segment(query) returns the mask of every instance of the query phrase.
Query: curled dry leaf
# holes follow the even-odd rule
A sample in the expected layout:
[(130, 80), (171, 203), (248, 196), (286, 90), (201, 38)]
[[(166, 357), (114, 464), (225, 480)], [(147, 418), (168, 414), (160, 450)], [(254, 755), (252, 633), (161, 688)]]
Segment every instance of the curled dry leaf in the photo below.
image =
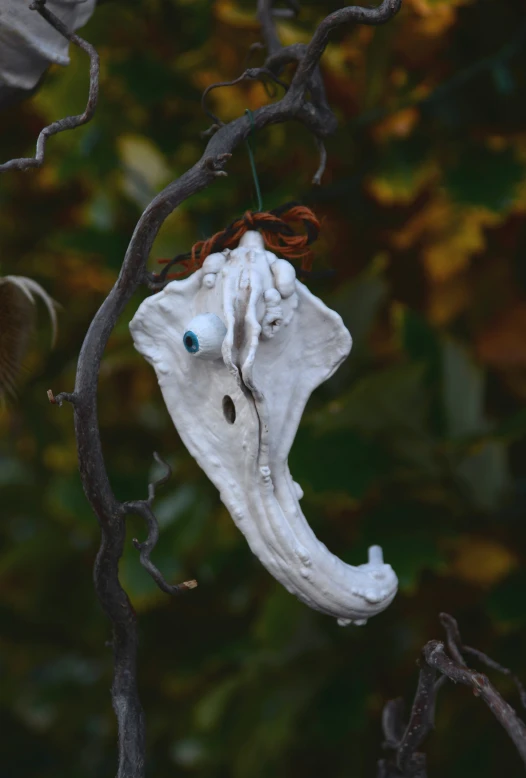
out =
[(39, 284), (30, 278), (11, 275), (0, 277), (0, 394), (8, 393), (13, 394), (34, 325), (36, 297), (42, 299), (48, 311), (52, 326), (52, 346), (55, 342), (57, 331), (57, 316), (56, 312), (57, 304)]

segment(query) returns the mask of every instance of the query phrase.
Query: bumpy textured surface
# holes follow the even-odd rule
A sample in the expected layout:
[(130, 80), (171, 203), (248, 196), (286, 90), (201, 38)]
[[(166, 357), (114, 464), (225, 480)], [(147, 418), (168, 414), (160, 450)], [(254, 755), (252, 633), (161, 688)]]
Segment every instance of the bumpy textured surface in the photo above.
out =
[(301, 489), (292, 479), (286, 462), (306, 403), (313, 390), (332, 375), (351, 350), (351, 338), (339, 315), (328, 308), (295, 278), (293, 265), (265, 250), (259, 232), (246, 232), (236, 249), (208, 256), (200, 270), (184, 281), (175, 281), (142, 303), (130, 325), (136, 349), (154, 366), (167, 408), (184, 443), (219, 490), (221, 498), (255, 554), (276, 579), (310, 607), (338, 618), (341, 624), (360, 623), (386, 608), (395, 595), (398, 581), (391, 567), (383, 563), (381, 549), (372, 547), (368, 563), (353, 568), (332, 554), (314, 535), (300, 509)]
[[(46, 22), (37, 12), (30, 10), (30, 0), (0, 0), (0, 101), (14, 91), (33, 89), (48, 66), (54, 64), (69, 65), (68, 48), (68, 41)], [(85, 24), (94, 11), (96, 0), (48, 0), (47, 7), (66, 24), (69, 30), (76, 30)]]

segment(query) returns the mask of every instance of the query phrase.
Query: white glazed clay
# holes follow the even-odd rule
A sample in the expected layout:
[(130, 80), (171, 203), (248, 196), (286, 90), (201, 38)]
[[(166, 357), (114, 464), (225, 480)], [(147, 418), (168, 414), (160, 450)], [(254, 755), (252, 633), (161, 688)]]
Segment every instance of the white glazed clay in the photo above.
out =
[[(354, 568), (337, 558), (315, 537), (300, 509), (301, 487), (293, 481), (288, 468), (288, 456), (304, 407), (313, 389), (329, 378), (349, 353), (352, 340), (339, 315), (328, 308), (294, 277), (294, 267), (265, 250), (259, 232), (246, 232), (235, 250), (209, 256), (201, 269), (183, 281), (174, 281), (142, 303), (130, 325), (136, 349), (154, 366), (167, 408), (185, 445), (220, 491), (220, 496), (256, 556), (276, 579), (308, 606), (337, 618), (340, 624), (359, 623), (387, 608), (397, 592), (397, 579), (390, 565), (383, 563), (381, 548), (374, 546), (369, 551), (369, 562)], [(202, 323), (212, 322), (215, 358), (197, 359), (194, 345), (184, 337), (192, 321)], [(218, 331), (224, 333), (221, 349), (217, 350)], [(208, 333), (202, 347), (211, 349)]]
[[(64, 65), (69, 64), (68, 50), (69, 42), (35, 11), (29, 9), (30, 0), (0, 0), (0, 98), (4, 89), (32, 90), (48, 66), (53, 63)], [(48, 0), (46, 7), (56, 15), (71, 30), (75, 30), (84, 25), (94, 11), (96, 0)]]

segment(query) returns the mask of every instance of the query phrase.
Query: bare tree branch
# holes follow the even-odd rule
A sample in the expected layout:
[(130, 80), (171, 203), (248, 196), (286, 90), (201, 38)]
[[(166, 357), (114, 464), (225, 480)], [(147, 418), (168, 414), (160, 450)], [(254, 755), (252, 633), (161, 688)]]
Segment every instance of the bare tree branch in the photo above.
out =
[(465, 653), (472, 656), (487, 666), (497, 671), (506, 676), (510, 677), (515, 685), (520, 697), (522, 706), (526, 708), (526, 690), (518, 677), (509, 669), (504, 667), (490, 657), (479, 650), (468, 646), (463, 645), (456, 620), (450, 615), (445, 613), (441, 613), (439, 618), (446, 631), (448, 649), (455, 660), (462, 666), (467, 666), (461, 655)]
[(385, 0), (375, 8), (366, 8), (359, 6), (346, 7), (331, 14), (324, 19), (318, 27), (299, 65), (291, 85), (291, 93), (290, 97), (295, 96), (296, 91), (301, 92), (318, 65), (328, 43), (330, 34), (337, 27), (353, 22), (368, 25), (381, 25), (388, 21), (397, 14), (400, 9), (402, 0)]
[(257, 7), (257, 15), (260, 23), (268, 54), (271, 55), (282, 48), (281, 42), (278, 35), (274, 21), (275, 12), (273, 10), (273, 0), (258, 0)]
[(316, 141), (320, 159), (318, 168), (312, 179), (312, 183), (316, 185), (321, 185), (321, 181), (326, 168), (327, 157), (327, 153), (325, 145), (322, 139), (316, 136)]
[(64, 392), (60, 393), (55, 396), (52, 390), (50, 388), (47, 392), (48, 399), (51, 404), (56, 405), (60, 407), (63, 405), (64, 401), (74, 403), (75, 399), (74, 394)]
[(420, 670), (418, 685), (409, 721), (397, 750), (397, 768), (403, 772), (412, 767), (417, 749), (434, 725), (434, 715), (436, 688), (436, 671), (428, 665), (423, 663)]
[[(279, 40), (274, 21), (276, 11), (273, 7), (273, 0), (258, 0), (258, 14), (267, 48), (268, 54), (265, 64), (266, 69), (280, 76), (287, 64), (302, 62), (307, 52), (307, 45), (298, 43), (283, 48)], [(337, 121), (327, 101), (321, 71), (317, 63), (316, 66), (304, 81), (303, 95), (310, 94), (310, 105), (314, 107), (320, 118), (321, 131), (314, 132), (320, 154), (320, 161), (319, 166), (312, 180), (313, 185), (320, 185), (326, 164), (326, 155), (323, 138), (335, 131), (337, 125)], [(299, 11), (299, 5), (293, 0), (290, 4), (294, 13)]]
[(486, 676), (468, 667), (463, 657), (463, 652), (470, 653), (491, 667), (513, 678), (523, 699), (524, 690), (519, 680), (508, 670), (478, 650), (463, 646), (456, 620), (448, 614), (440, 613), (440, 620), (446, 631), (448, 649), (454, 660), (447, 655), (442, 642), (434, 640), (428, 642), (422, 652), (423, 662), (421, 666), (418, 685), (408, 723), (403, 734), (403, 704), (401, 699), (389, 701), (384, 708), (382, 722), (385, 739), (384, 748), (395, 750), (395, 760), (379, 760), (377, 778), (426, 778), (426, 756), (416, 750), (434, 727), (434, 715), (438, 689), (449, 679), (456, 683), (461, 683), (472, 688), (475, 695), (482, 698), (513, 741), (522, 760), (526, 766), (526, 727), (514, 710), (502, 697)]
[(487, 705), (495, 717), (506, 731), (514, 743), (524, 764), (526, 765), (526, 727), (517, 715), (513, 708), (505, 701), (486, 676), (469, 668), (460, 666), (451, 660), (445, 652), (443, 643), (439, 641), (431, 641), (424, 647), (424, 655), (427, 662), (430, 666), (436, 669), (456, 683), (461, 683), (472, 688), (475, 695), (480, 697)]
[(446, 632), (447, 646), (449, 652), (456, 663), (462, 667), (468, 667), (462, 655), (462, 642), (457, 622), (453, 617), (446, 613), (441, 613), (439, 617), (440, 621)]
[(210, 85), (204, 91), (201, 99), (201, 103), (203, 110), (217, 125), (221, 126), (224, 124), (221, 119), (211, 112), (207, 107), (206, 98), (211, 91), (218, 88), (232, 86), (237, 84), (245, 80), (260, 80), (264, 83), (269, 79), (283, 87), (287, 91), (288, 85), (281, 80), (269, 69), (265, 67), (259, 68), (251, 68), (247, 69), (237, 78), (231, 81), (217, 82)]
[(146, 542), (140, 543), (135, 537), (133, 541), (134, 547), (140, 551), (140, 562), (161, 590), (169, 595), (176, 595), (197, 587), (197, 581), (191, 580), (178, 585), (171, 585), (167, 583), (162, 574), (149, 558), (159, 539), (159, 527), (152, 506), (157, 488), (165, 484), (170, 478), (172, 474), (171, 468), (166, 461), (161, 458), (158, 453), (154, 451), (154, 460), (166, 468), (165, 474), (155, 481), (150, 483), (148, 489), (148, 499), (143, 501), (135, 501), (124, 503), (123, 507), (127, 512), (141, 516), (146, 521), (148, 528), (148, 536)]
[(48, 138), (66, 130), (74, 129), (90, 121), (94, 114), (98, 100), (99, 86), (99, 57), (94, 47), (82, 38), (68, 30), (61, 20), (45, 7), (46, 0), (34, 0), (30, 8), (37, 11), (44, 19), (69, 41), (87, 53), (90, 59), (90, 83), (88, 100), (85, 111), (81, 115), (73, 116), (68, 116), (54, 122), (43, 129), (39, 134), (36, 145), (36, 152), (34, 157), (13, 159), (0, 166), (0, 173), (9, 170), (25, 170), (42, 166), (44, 161), (45, 149)]
[(176, 585), (172, 585), (167, 582), (160, 571), (150, 559), (150, 555), (157, 543), (159, 538), (159, 529), (157, 520), (152, 509), (147, 501), (132, 501), (124, 504), (126, 511), (140, 516), (146, 521), (148, 528), (148, 535), (147, 540), (141, 543), (134, 537), (133, 542), (136, 549), (140, 550), (140, 560), (141, 564), (146, 570), (160, 589), (167, 594), (172, 595), (177, 595), (197, 587), (197, 581), (193, 579)]

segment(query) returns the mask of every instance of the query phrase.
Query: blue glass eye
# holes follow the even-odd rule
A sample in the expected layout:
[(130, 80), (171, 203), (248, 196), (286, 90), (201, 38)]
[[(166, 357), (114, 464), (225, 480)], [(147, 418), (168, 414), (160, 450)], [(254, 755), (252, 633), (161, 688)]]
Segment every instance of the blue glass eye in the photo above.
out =
[(193, 354), (199, 351), (199, 341), (195, 333), (189, 330), (184, 333), (183, 338), (183, 343), (186, 349), (189, 353)]
[(222, 355), (222, 346), (227, 330), (225, 325), (217, 315), (209, 312), (206, 312), (195, 316), (186, 324), (187, 328), (183, 336), (183, 345), (192, 358), (208, 360), (213, 360), (220, 359)]

